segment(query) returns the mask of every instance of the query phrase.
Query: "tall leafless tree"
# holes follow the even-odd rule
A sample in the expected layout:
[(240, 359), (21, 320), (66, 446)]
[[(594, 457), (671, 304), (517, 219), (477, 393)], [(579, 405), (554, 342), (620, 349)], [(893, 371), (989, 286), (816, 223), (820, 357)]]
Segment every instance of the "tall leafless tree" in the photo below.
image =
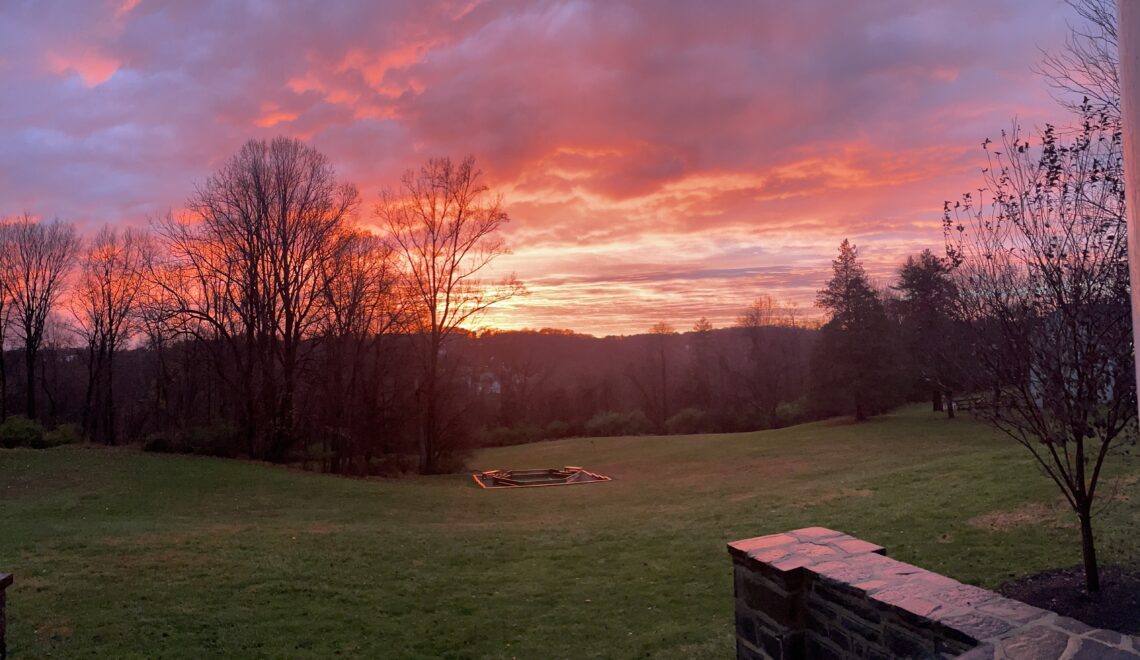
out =
[(105, 225), (80, 251), (78, 275), (70, 302), (77, 330), (85, 343), (88, 355), (88, 377), (82, 425), (86, 433), (112, 444), (116, 442), (114, 384), (114, 360), (116, 353), (130, 338), (136, 327), (138, 305), (144, 286), (143, 261), (147, 234), (132, 228), (120, 229)]
[(789, 392), (799, 391), (804, 384), (795, 381), (795, 374), (802, 373), (793, 362), (800, 353), (789, 345), (798, 341), (797, 335), (776, 331), (775, 328), (797, 328), (797, 310), (795, 303), (778, 301), (766, 293), (756, 297), (737, 320), (737, 326), (742, 329), (748, 345), (747, 358), (738, 362), (736, 380), (741, 384), (732, 391), (740, 406), (750, 410), (753, 418), (765, 425), (774, 424), (777, 406)]
[(348, 472), (352, 459), (360, 459), (361, 472), (365, 474), (373, 452), (372, 444), (366, 441), (375, 435), (377, 416), (388, 407), (384, 398), (386, 393), (379, 382), (388, 365), (382, 364), (384, 356), (382, 344), (390, 333), (403, 329), (405, 305), (398, 289), (398, 270), (394, 251), (381, 237), (361, 230), (344, 230), (338, 239), (335, 258), (329, 261), (322, 276), (323, 298), (319, 332), (324, 344), (324, 368), (321, 376), (323, 409), (323, 424), (319, 431), (326, 449), (322, 458), (325, 470), (340, 473)]
[(293, 442), (294, 400), (304, 342), (315, 326), (323, 297), (325, 265), (336, 256), (337, 236), (358, 205), (358, 193), (353, 185), (341, 182), (325, 155), (295, 139), (280, 137), (270, 142), (251, 140), (233, 158), (204, 182), (188, 200), (189, 217), (163, 219), (155, 224), (170, 260), (163, 265), (164, 278), (154, 278), (175, 305), (170, 314), (182, 329), (214, 348), (219, 365), (227, 369), (227, 380), (244, 400), (244, 429), (251, 455), (278, 461)]
[(639, 392), (650, 418), (659, 433), (666, 433), (666, 423), (671, 413), (671, 364), (670, 348), (671, 340), (677, 334), (673, 325), (665, 321), (658, 321), (649, 328), (649, 341), (646, 346), (643, 358), (639, 360), (639, 364), (629, 370), (629, 378)]
[(423, 379), (419, 386), (421, 408), (419, 469), (424, 474), (438, 471), (441, 459), (451, 448), (445, 445), (442, 431), (446, 422), (441, 405), (443, 391), (441, 358), (445, 343), (460, 327), (471, 323), (490, 307), (522, 293), (524, 289), (513, 276), (494, 283), (483, 280), (489, 265), (508, 250), (498, 231), (509, 219), (499, 196), (492, 195), (482, 182), (473, 157), (468, 157), (457, 165), (448, 158), (432, 158), (417, 171), (409, 171), (402, 177), (400, 189), (383, 191), (374, 213), (387, 230), (402, 259), (406, 293), (415, 304), (412, 317), (421, 345)]
[(1062, 139), (1048, 126), (1034, 145), (1015, 130), (1004, 136), (998, 149), (987, 144), (988, 167), (984, 170), (984, 188), (946, 207), (944, 220), (948, 256), (957, 269), (959, 317), (970, 321), (977, 332), (975, 345), (979, 382), (992, 394), (978, 413), (1027, 449), (1047, 476), (1057, 485), (1079, 521), (1087, 591), (1100, 589), (1093, 529), (1094, 504), (1106, 460), (1127, 429), (1134, 426), (1137, 412), (1129, 297), (1129, 282), (1119, 128), (1109, 109), (1094, 109), (1092, 102), (1084, 104), (1082, 126), (1071, 140)]
[(64, 290), (68, 272), (73, 263), (79, 243), (74, 227), (62, 221), (39, 222), (26, 212), (22, 217), (6, 224), (0, 254), (0, 281), (7, 291), (16, 329), (24, 345), (26, 378), (27, 416), (34, 419), (37, 413), (35, 375), (36, 358), (44, 337), (45, 324)]

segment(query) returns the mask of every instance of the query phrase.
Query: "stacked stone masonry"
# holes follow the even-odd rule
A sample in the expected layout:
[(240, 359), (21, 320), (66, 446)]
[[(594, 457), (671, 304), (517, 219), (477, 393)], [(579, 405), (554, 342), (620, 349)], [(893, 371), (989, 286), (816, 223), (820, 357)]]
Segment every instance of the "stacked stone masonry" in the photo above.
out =
[(733, 560), (737, 657), (744, 660), (763, 659), (795, 660), (817, 658), (925, 658), (1078, 660), (1140, 658), (1140, 638), (1092, 628), (1079, 622), (887, 557), (885, 548), (829, 529), (814, 527), (733, 542), (727, 545)]

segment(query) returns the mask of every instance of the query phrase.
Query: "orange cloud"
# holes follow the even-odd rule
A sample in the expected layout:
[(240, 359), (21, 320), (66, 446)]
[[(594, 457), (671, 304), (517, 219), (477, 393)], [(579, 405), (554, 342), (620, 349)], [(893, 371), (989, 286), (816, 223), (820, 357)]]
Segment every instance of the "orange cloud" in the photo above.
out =
[(254, 121), (254, 125), (263, 128), (267, 128), (275, 126), (279, 124), (296, 120), (299, 116), (298, 112), (284, 110), (274, 103), (263, 103), (261, 109), (261, 113)]

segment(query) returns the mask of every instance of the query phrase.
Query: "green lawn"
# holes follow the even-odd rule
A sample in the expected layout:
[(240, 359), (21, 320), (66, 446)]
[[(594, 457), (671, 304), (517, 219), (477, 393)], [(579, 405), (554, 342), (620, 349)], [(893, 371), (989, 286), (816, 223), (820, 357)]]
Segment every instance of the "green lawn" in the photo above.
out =
[[(233, 461), (76, 447), (47, 450), (0, 450), (0, 571), (17, 574), (9, 593), (9, 645), (14, 657), (445, 657), (730, 657), (733, 601), (726, 541), (805, 526), (824, 525), (885, 545), (893, 556), (969, 582), (992, 587), (1009, 577), (1078, 561), (1077, 535), (1051, 483), (1033, 469), (1024, 450), (969, 419), (947, 420), (917, 407), (863, 424), (827, 422), (752, 434), (567, 440), (482, 451), (471, 464), (482, 469), (581, 465), (614, 477), (612, 483), (515, 490), (479, 490), (468, 476), (387, 480), (350, 480)], [(1102, 557), (1107, 562), (1139, 557), (1140, 500), (1127, 478), (1098, 527)]]

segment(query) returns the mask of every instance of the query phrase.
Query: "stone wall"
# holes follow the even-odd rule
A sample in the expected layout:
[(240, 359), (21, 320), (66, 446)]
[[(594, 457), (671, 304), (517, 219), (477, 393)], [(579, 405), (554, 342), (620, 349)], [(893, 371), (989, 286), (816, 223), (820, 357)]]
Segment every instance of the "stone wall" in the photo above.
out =
[(0, 660), (4, 660), (7, 658), (6, 635), (6, 588), (13, 583), (13, 578), (11, 574), (0, 574)]
[(1094, 629), (1079, 622), (887, 557), (883, 547), (828, 529), (816, 527), (737, 541), (727, 545), (733, 560), (737, 657), (743, 659), (860, 658), (881, 659), (892, 658), (1047, 659), (1140, 658), (1140, 640), (1110, 631)]

